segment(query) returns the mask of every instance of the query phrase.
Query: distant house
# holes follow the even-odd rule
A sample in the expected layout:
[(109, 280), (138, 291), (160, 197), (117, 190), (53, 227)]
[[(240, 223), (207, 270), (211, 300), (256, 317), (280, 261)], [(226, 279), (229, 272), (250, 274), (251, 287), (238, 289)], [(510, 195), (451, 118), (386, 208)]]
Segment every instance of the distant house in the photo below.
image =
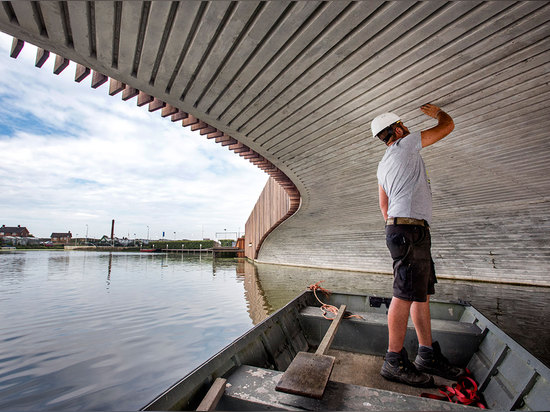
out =
[(102, 235), (104, 236), (99, 240), (99, 243), (104, 244), (111, 244), (112, 242), (111, 238), (106, 235)]
[(29, 231), (28, 231), (26, 227), (22, 227), (19, 225), (16, 227), (8, 227), (4, 225), (3, 224), (0, 228), (0, 238), (9, 236), (14, 237), (27, 237), (31, 236)]
[(72, 239), (72, 235), (70, 231), (66, 233), (52, 233), (50, 237), (52, 243), (57, 244), (63, 244), (68, 243)]

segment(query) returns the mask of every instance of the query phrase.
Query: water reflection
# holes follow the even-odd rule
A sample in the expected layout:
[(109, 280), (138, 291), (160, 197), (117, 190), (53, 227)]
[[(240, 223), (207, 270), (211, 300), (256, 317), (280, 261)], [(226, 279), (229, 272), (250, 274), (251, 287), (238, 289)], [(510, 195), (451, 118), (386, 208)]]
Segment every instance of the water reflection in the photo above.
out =
[[(122, 253), (45, 251), (29, 252), (19, 255), (1, 256), (0, 295), (0, 410), (137, 410), (201, 363), (249, 329), (253, 324), (246, 305), (244, 285), (246, 276), (237, 275), (235, 262), (214, 262), (210, 258)], [(215, 266), (216, 276), (211, 273)]]
[(112, 253), (109, 253), (108, 269), (107, 276), (107, 282), (106, 280), (107, 289), (109, 289), (110, 284), (111, 280), (112, 262)]
[(24, 281), (25, 275), (26, 258), (26, 254), (11, 251), (7, 252), (3, 251), (0, 254), (0, 278), (4, 281), (8, 281), (11, 283), (19, 283)]
[[(455, 301), (468, 301), (517, 342), (523, 346), (547, 365), (550, 365), (550, 294), (550, 288), (494, 284), (446, 280), (440, 280), (436, 287), (435, 299)], [(249, 287), (247, 300), (252, 301), (251, 296), (261, 296), (268, 313), (280, 308), (303, 291), (307, 286), (323, 280), (322, 287), (332, 291), (360, 293), (384, 297), (392, 296), (392, 276), (376, 274), (261, 264), (254, 265), (243, 261), (241, 270), (258, 280)]]
[(71, 258), (69, 254), (61, 252), (52, 252), (48, 259), (47, 264), (47, 272), (48, 280), (53, 281), (65, 281), (70, 273), (71, 262)]
[[(254, 265), (245, 260), (221, 259), (198, 255), (44, 251), (0, 254), (0, 410), (137, 410), (218, 351), (300, 293), (310, 284), (325, 280), (323, 286), (330, 290), (365, 293), (380, 296), (391, 296), (391, 278), (387, 276), (268, 265)], [(441, 281), (437, 290), (439, 299), (469, 300), (515, 339), (548, 364), (550, 310), (546, 304), (550, 296), (550, 289)]]
[(269, 306), (264, 292), (259, 281), (256, 268), (255, 266), (247, 261), (239, 260), (236, 267), (237, 275), (243, 279), (245, 291), (245, 297), (247, 304), (250, 317), (254, 325), (257, 324), (267, 317), (273, 311)]

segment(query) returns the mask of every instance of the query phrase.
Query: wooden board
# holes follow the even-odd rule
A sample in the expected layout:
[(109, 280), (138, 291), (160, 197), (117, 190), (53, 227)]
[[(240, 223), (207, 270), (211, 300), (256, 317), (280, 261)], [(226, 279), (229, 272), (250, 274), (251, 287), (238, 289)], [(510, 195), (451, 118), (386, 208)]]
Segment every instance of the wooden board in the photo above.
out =
[(299, 352), (287, 369), (276, 386), (276, 390), (289, 393), (321, 399), (331, 373), (335, 360), (334, 356), (320, 355), (315, 353), (303, 352)]
[(336, 335), (336, 332), (342, 320), (346, 310), (346, 305), (341, 305), (336, 316), (333, 320), (317, 349), (315, 353), (319, 355), (324, 355), (328, 350), (330, 346)]
[(318, 348), (314, 354), (306, 352), (299, 352), (287, 369), (276, 387), (276, 390), (289, 393), (320, 399), (323, 395), (327, 383), (333, 368), (335, 357), (325, 355), (325, 354), (333, 340), (346, 310), (346, 305), (341, 305), (338, 310), (336, 317), (334, 318)]
[(203, 399), (197, 409), (197, 411), (210, 411), (215, 409), (217, 404), (221, 398), (225, 390), (226, 386), (226, 379), (222, 378), (217, 378), (214, 382), (204, 398)]

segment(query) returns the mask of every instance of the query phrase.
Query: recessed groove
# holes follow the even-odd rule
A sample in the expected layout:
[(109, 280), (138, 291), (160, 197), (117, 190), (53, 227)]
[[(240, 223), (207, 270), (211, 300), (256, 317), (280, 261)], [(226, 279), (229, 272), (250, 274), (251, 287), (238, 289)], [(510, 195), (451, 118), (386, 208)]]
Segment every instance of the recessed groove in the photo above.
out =
[[(299, 53), (279, 72), (277, 76), (272, 79), (254, 98), (231, 119), (228, 123), (230, 125), (246, 111), (255, 104), (270, 87), (276, 82), (278, 77), (284, 75), (301, 57), (301, 55), (311, 48), (324, 37), (326, 32), (330, 30), (337, 22), (344, 18), (344, 16), (351, 12), (352, 9), (355, 5), (355, 3), (351, 3), (343, 10), (319, 33), (315, 37), (303, 50)], [(237, 129), (237, 131), (241, 131), (244, 126), (244, 124)]]
[[(449, 82), (441, 86), (440, 89), (442, 92), (447, 87), (450, 91), (446, 94), (441, 95), (443, 100), (452, 101), (448, 98), (453, 95), (456, 91), (455, 82), (451, 79)], [(484, 80), (484, 78), (478, 79), (478, 72), (472, 72), (462, 78), (464, 79), (473, 78), (471, 83), (468, 85), (461, 85), (460, 89), (464, 89), (466, 87), (472, 87), (479, 82)], [(495, 61), (489, 66), (485, 66), (487, 69), (493, 66), (497, 66), (502, 63), (499, 61)], [(526, 48), (531, 48), (539, 44), (543, 43), (546, 39), (541, 39), (541, 40)], [(522, 53), (526, 49), (521, 49), (516, 51), (508, 57), (512, 57), (517, 54)], [(404, 106), (396, 106), (394, 109), (397, 111), (405, 110), (407, 108)], [(503, 51), (509, 49), (509, 45), (503, 45), (502, 47)], [(426, 101), (427, 97), (426, 94), (420, 98), (422, 101)], [(488, 72), (487, 77), (494, 76), (494, 73)], [(418, 119), (418, 114), (410, 120)], [(468, 62), (467, 64), (474, 63), (477, 61), (472, 59), (472, 62)], [(522, 34), (515, 39), (518, 39), (526, 34)], [(440, 77), (443, 78), (444, 75)]]
[(143, 49), (143, 45), (147, 23), (151, 6), (151, 1), (145, 1), (142, 6), (142, 10), (140, 18), (139, 30), (137, 39), (136, 44), (131, 76), (137, 77), (137, 74), (140, 62)]
[[(474, 125), (474, 126), (460, 128), (460, 132), (466, 135), (473, 135), (481, 137), (480, 142), (476, 146), (476, 150), (471, 150), (470, 146), (466, 145), (467, 146), (461, 149), (468, 152), (480, 150), (489, 151), (495, 144), (495, 135), (492, 131), (479, 132), (479, 128)], [(517, 122), (510, 116), (510, 112), (501, 114), (496, 120), (499, 122), (500, 129), (504, 130), (499, 133), (497, 140), (500, 140), (500, 135), (507, 137), (518, 136), (514, 131), (513, 127)], [(548, 107), (542, 107), (542, 108), (535, 110), (523, 108), (515, 112), (530, 123), (535, 123), (542, 118), (545, 118), (545, 113), (548, 109)], [(458, 145), (462, 145), (461, 142), (457, 142)]]
[(201, 70), (211, 51), (219, 37), (227, 25), (228, 22), (236, 7), (237, 3), (233, 0), (230, 5), (226, 11), (222, 20), (217, 27), (215, 32), (200, 60), (194, 72), (191, 76), (187, 84), (180, 97), (180, 101), (184, 101), (187, 93), (193, 84), (198, 74)]
[(95, 5), (93, 1), (87, 1), (86, 5), (86, 9), (88, 22), (88, 36), (90, 55), (93, 58), (97, 58), (97, 51), (96, 46), (97, 42), (96, 37), (95, 12)]
[(11, 1), (3, 1), (2, 4), (10, 22), (19, 25), (19, 22), (17, 18), (14, 10), (11, 4)]
[[(357, 89), (359, 84), (364, 81), (364, 79), (348, 87), (337, 95), (331, 97), (330, 102), (332, 103), (341, 96), (348, 92), (353, 92)], [(321, 106), (317, 107), (315, 106), (311, 108), (310, 114), (315, 112), (319, 112), (326, 104), (326, 100)], [(395, 78), (399, 72), (390, 69)], [(429, 60), (433, 54), (433, 53), (425, 57), (424, 60)], [(372, 91), (368, 89), (362, 94), (370, 93)], [(339, 85), (337, 84), (331, 86), (328, 88), (335, 88)], [(372, 100), (374, 96), (371, 94), (369, 96), (370, 100)], [(359, 66), (356, 70), (361, 70), (363, 66)], [(376, 87), (380, 88), (379, 82), (374, 82), (378, 84)], [(439, 50), (435, 50), (434, 53), (439, 53)], [(355, 97), (355, 99), (360, 98), (361, 95)], [(371, 76), (378, 72), (378, 71), (371, 74)], [(293, 124), (290, 122), (288, 123), (291, 125)], [(365, 63), (368, 64), (368, 61)], [(337, 109), (340, 110), (340, 108)]]
[[(516, 72), (512, 69), (523, 64), (526, 60), (521, 60), (508, 66), (502, 67), (503, 61), (498, 61), (494, 62), (490, 65), (486, 65), (485, 76), (480, 78), (476, 72), (467, 75), (462, 78), (471, 82), (466, 84), (461, 84), (459, 90), (468, 93), (466, 96), (470, 95), (469, 89), (476, 87), (477, 85), (484, 88), (489, 86), (483, 83), (491, 82), (490, 78), (495, 78), (506, 71), (510, 72), (509, 77), (501, 79), (488, 87), (494, 87), (506, 80), (512, 79), (526, 71), (530, 71), (534, 67), (529, 67), (523, 70), (519, 67)], [(455, 95), (457, 93), (455, 83), (451, 81), (441, 87), (443, 93), (446, 87), (450, 90), (445, 94), (440, 95), (442, 99), (449, 102), (457, 101)], [(514, 56), (527, 53), (540, 45), (547, 45), (546, 39), (544, 38), (523, 49), (517, 51), (511, 54), (508, 58), (514, 58)], [(548, 49), (539, 53), (533, 54), (530, 60), (543, 56), (548, 53)], [(424, 95), (420, 99), (427, 102), (428, 96)], [(548, 60), (543, 57), (542, 60), (547, 61)], [(414, 120), (419, 117), (415, 116)], [(501, 69), (499, 71), (499, 65)]]
[[(539, 77), (542, 79), (541, 84), (535, 84), (530, 89), (524, 90), (518, 93), (510, 93), (510, 95), (501, 99), (501, 95), (497, 92), (491, 95), (498, 99), (496, 103), (492, 103), (488, 105), (484, 105), (477, 110), (481, 112), (473, 114), (465, 119), (470, 120), (481, 113), (486, 116), (495, 112), (496, 111), (500, 111), (506, 107), (506, 109), (511, 110), (513, 106), (521, 106), (520, 103), (525, 103), (534, 100), (534, 103), (541, 103), (545, 101), (543, 96), (547, 96), (548, 92), (540, 92), (542, 86), (547, 77), (543, 75)], [(534, 96), (525, 95), (534, 90)], [(479, 102), (478, 104), (483, 104), (483, 102)], [(488, 110), (482, 110), (488, 108)]]
[[(333, 167), (337, 168), (341, 170), (341, 164), (346, 164), (346, 162), (350, 162), (358, 157), (358, 153), (350, 153), (350, 154), (339, 159), (334, 159), (331, 161), (327, 161), (326, 166), (320, 170), (319, 169), (318, 165), (310, 165), (309, 167), (297, 170), (291, 169), (294, 173), (299, 173), (301, 177), (307, 181), (311, 180), (311, 179), (315, 180), (315, 176), (321, 172), (329, 170)], [(352, 170), (356, 168), (355, 166), (350, 166), (349, 169)], [(374, 171), (374, 175), (377, 173)]]
[(176, 78), (180, 70), (184, 60), (188, 52), (192, 41), (196, 34), (197, 29), (204, 14), (207, 6), (207, 2), (201, 2), (199, 9), (193, 23), (192, 27), (180, 53), (172, 74), (168, 83), (167, 84), (165, 92), (170, 95), (171, 89)]
[[(479, 150), (483, 150), (484, 153), (495, 149), (495, 144), (499, 142), (494, 142), (494, 133), (481, 133), (473, 128), (459, 128), (461, 135), (467, 138), (475, 136), (479, 141)], [(499, 121), (499, 129), (498, 140), (501, 140), (501, 134), (505, 138), (512, 138), (517, 136), (517, 133), (512, 133), (508, 131), (511, 128), (517, 123), (515, 120), (510, 120), (509, 114), (506, 114), (496, 119)], [(525, 110), (517, 110), (516, 113), (521, 116), (522, 116), (528, 121), (535, 123), (544, 116), (548, 108), (543, 108), (532, 112), (528, 112)], [(462, 141), (457, 141), (452, 145), (460, 148), (461, 152), (464, 152), (466, 156), (477, 154), (472, 150), (470, 146), (462, 144)]]
[[(330, 148), (335, 148), (335, 141), (337, 144), (340, 140), (334, 137), (329, 137), (328, 139), (323, 141), (317, 145), (306, 149), (307, 143), (302, 146), (296, 150), (304, 149), (303, 153), (308, 153), (308, 157), (314, 158), (324, 151), (326, 151)], [(349, 147), (351, 148), (353, 144), (367, 144), (362, 140), (367, 139), (367, 143), (370, 136), (366, 133), (361, 133), (356, 130), (358, 129), (353, 129), (342, 133), (342, 137), (348, 134), (352, 134), (352, 136), (346, 138), (346, 143), (342, 149)], [(358, 125), (359, 127), (370, 128), (370, 124), (367, 120), (365, 123)], [(323, 160), (325, 160), (327, 156), (322, 156)], [(289, 161), (292, 159), (284, 159), (284, 161)], [(301, 166), (308, 164), (302, 162)], [(345, 152), (347, 153), (347, 149)]]
[[(496, 90), (497, 88), (492, 92), (484, 96), (471, 104), (471, 107), (476, 108), (476, 106), (482, 106), (475, 111), (468, 110), (464, 112), (464, 110), (459, 111), (457, 110), (463, 120), (468, 120), (480, 115), (481, 114), (485, 114), (495, 106), (502, 105), (509, 101), (511, 102), (505, 106), (506, 110), (510, 110), (511, 105), (516, 105), (523, 100), (527, 99), (539, 99), (543, 94), (544, 87), (545, 83), (545, 75), (541, 73), (541, 75), (513, 88), (508, 88), (505, 92)], [(523, 88), (518, 91), (518, 87)], [(524, 99), (523, 99), (523, 95), (527, 95)], [(532, 91), (531, 95), (528, 94)], [(539, 78), (540, 80), (536, 82)]]
[[(353, 130), (342, 135), (337, 138), (332, 137), (332, 138), (322, 141), (316, 146), (307, 150), (298, 152), (301, 156), (305, 156), (309, 158), (312, 158), (316, 156), (320, 153), (330, 148), (335, 146), (334, 142), (335, 140), (338, 145), (341, 141), (344, 149), (348, 145), (352, 145), (356, 143), (356, 141), (363, 141), (365, 138), (368, 143), (370, 135), (358, 131), (362, 128), (368, 128), (371, 124), (367, 121), (366, 123), (360, 124), (355, 128)], [(290, 162), (296, 158), (296, 156), (292, 156), (284, 159), (285, 162)]]
[[(347, 139), (343, 142), (339, 141), (334, 142), (333, 140), (326, 141), (314, 148), (304, 151), (301, 157), (302, 161), (297, 161), (296, 155), (292, 158), (281, 160), (286, 164), (288, 164), (290, 169), (295, 172), (299, 171), (302, 172), (314, 165), (318, 163), (318, 159), (323, 158), (323, 164), (325, 159), (334, 159), (338, 155), (342, 159), (346, 159), (351, 156), (355, 156), (355, 148), (361, 146), (368, 147), (369, 141), (368, 137), (352, 131), (352, 136)], [(340, 148), (344, 153), (336, 153)], [(336, 154), (330, 155), (329, 153), (335, 152)], [(297, 166), (293, 166), (294, 162), (296, 162)]]
[[(303, 71), (300, 75), (295, 78), (277, 93), (277, 94), (264, 104), (261, 104), (262, 108), (248, 118), (246, 122), (241, 126), (244, 127), (268, 109), (271, 105), (280, 100), (280, 97), (284, 95), (288, 90), (293, 90), (296, 84), (303, 80), (304, 78), (309, 77), (310, 86), (316, 84), (317, 79), (312, 76), (316, 75), (312, 72), (324, 63), (324, 61), (356, 35), (356, 33), (362, 30), (370, 23), (388, 8), (382, 3), (357, 25), (337, 42), (328, 49)], [(325, 31), (331, 30), (340, 21), (346, 18), (348, 14), (353, 13), (353, 10), (344, 10), (341, 15), (336, 18), (312, 43), (315, 48), (315, 42), (322, 41), (326, 35)], [(350, 60), (358, 50), (365, 46), (364, 44), (358, 46), (352, 51), (342, 60), (335, 65), (330, 71), (341, 68), (346, 65), (346, 61)], [(247, 135), (253, 135), (256, 130), (263, 125), (260, 123), (252, 129), (247, 131)], [(323, 77), (327, 74), (324, 73), (318, 77)], [(296, 97), (288, 101), (290, 104)], [(306, 92), (303, 89), (300, 95)], [(407, 11), (413, 11), (414, 7)], [(398, 17), (394, 15), (394, 20)], [(297, 56), (298, 60), (302, 56)]]
[(255, 23), (260, 13), (264, 8), (266, 3), (262, 2), (257, 6), (252, 15), (244, 26), (240, 33), (238, 37), (233, 43), (231, 47), (222, 60), (218, 66), (215, 72), (207, 83), (203, 90), (194, 103), (195, 109), (200, 103), (200, 102), (204, 96), (210, 89), (210, 88), (221, 72), (234, 52), (240, 45), (243, 39), (248, 33), (253, 24)]
[(68, 6), (65, 1), (60, 1), (59, 3), (64, 32), (66, 40), (66, 45), (71, 48), (74, 48), (73, 36), (72, 33), (70, 20), (69, 15)]
[[(498, 51), (500, 48), (502, 51), (510, 49), (510, 44), (512, 44), (516, 41), (514, 40), (527, 35), (526, 33), (520, 33), (515, 39), (510, 41), (509, 44), (501, 45), (495, 48), (491, 48), (489, 39), (485, 38), (481, 41), (476, 42), (475, 45), (479, 45), (488, 44), (491, 52)], [(443, 73), (436, 77), (433, 78), (439, 82), (446, 77), (451, 77), (440, 89), (448, 86), (450, 90), (457, 89), (453, 86), (454, 82), (453, 77), (450, 72), (446, 72), (448, 73)], [(495, 34), (501, 33), (509, 27), (515, 27), (518, 21), (515, 21), (504, 27)], [(464, 66), (471, 65), (473, 66), (476, 65), (478, 59), (474, 58), (470, 62), (460, 63)], [(473, 76), (477, 75), (473, 72), (465, 77)], [(494, 60), (492, 64), (498, 64), (498, 61)], [(447, 100), (443, 94), (441, 98)], [(433, 68), (426, 73), (428, 73), (435, 69)], [(490, 52), (486, 52), (486, 55), (490, 55)], [(487, 22), (484, 24), (494, 24)], [(519, 52), (519, 50), (513, 52), (515, 53)], [(451, 90), (448, 95), (452, 94)]]
[[(324, 118), (329, 118), (333, 115), (337, 115), (340, 117), (346, 116), (357, 109), (354, 109), (346, 113), (341, 113), (344, 106), (352, 104), (354, 102), (359, 102), (363, 97), (368, 95), (371, 101), (377, 97), (377, 96), (372, 94), (372, 90), (367, 90), (361, 95), (356, 96), (351, 100), (346, 101), (336, 108), (334, 105), (334, 101), (349, 91), (353, 91), (357, 88), (359, 83), (356, 83), (340, 93), (335, 97), (331, 99), (332, 107), (331, 105), (332, 111), (324, 114)], [(497, 32), (501, 32), (512, 26), (516, 26), (514, 21)], [(381, 96), (384, 94), (380, 83), (375, 86), (381, 90), (378, 96)], [(448, 74), (444, 73), (439, 76), (433, 78), (433, 82), (444, 76)], [(326, 103), (319, 108), (313, 110), (317, 112), (329, 103)], [(309, 126), (307, 125), (295, 133), (299, 133)], [(401, 84), (403, 90), (409, 90), (405, 85)], [(504, 45), (500, 45), (499, 48), (505, 48), (510, 46)], [(424, 73), (420, 73), (411, 79), (417, 78)], [(406, 92), (404, 97), (414, 91), (415, 90)], [(430, 53), (426, 58), (429, 58), (434, 54)], [(404, 98), (400, 101), (408, 101), (408, 98)], [(394, 77), (398, 75), (400, 72), (395, 72)], [(453, 46), (451, 42), (447, 47)], [(488, 41), (485, 37), (482, 41)], [(332, 86), (333, 87), (339, 86), (337, 84)], [(393, 108), (393, 110), (398, 110), (397, 108)], [(472, 61), (476, 61), (474, 57)], [(462, 62), (464, 66), (466, 63)], [(522, 34), (517, 37), (524, 35)]]
[(38, 31), (42, 37), (43, 36), (48, 37), (48, 35), (42, 11), (38, 1), (32, 1), (31, 4), (34, 18), (38, 28)]
[[(297, 78), (287, 87), (267, 104), (263, 105), (262, 110), (257, 112), (253, 117), (260, 115), (262, 111), (266, 111), (269, 106), (281, 99), (281, 96), (288, 90), (301, 90), (297, 95), (285, 101), (287, 107), (291, 106), (293, 103), (309, 93), (311, 95), (311, 90), (319, 83), (333, 84), (327, 81), (331, 75), (338, 73), (342, 84), (351, 76), (360, 71), (359, 68), (365, 65), (361, 64), (348, 72), (346, 75), (340, 74), (342, 68), (349, 64), (348, 62), (361, 53), (368, 46), (370, 42), (375, 40), (378, 36), (374, 36), (366, 39), (364, 43), (358, 46), (335, 65), (328, 70), (319, 75), (318, 78), (312, 79), (307, 77), (308, 71), (313, 69), (324, 63), (320, 60), (318, 61), (305, 72)], [(333, 47), (326, 55), (329, 56), (337, 49), (342, 47), (346, 40), (354, 36), (357, 31), (361, 30), (375, 19), (379, 19), (387, 12), (387, 4), (376, 10), (370, 15), (352, 32), (344, 39)], [(303, 103), (288, 114), (289, 118), (312, 103), (312, 99)], [(308, 87), (296, 87), (295, 84), (299, 82), (304, 78), (308, 78), (309, 83)], [(267, 136), (271, 131), (281, 125), (274, 124), (274, 125), (265, 130), (260, 133), (261, 136)], [(438, 9), (434, 10), (431, 15), (427, 16), (426, 20), (433, 17), (437, 14), (442, 12), (446, 7), (443, 6)], [(259, 124), (247, 132), (248, 135), (252, 135), (264, 125)], [(414, 10), (420, 8), (418, 6), (402, 11), (408, 15)], [(263, 143), (267, 142), (272, 139), (268, 138)], [(274, 134), (279, 136), (281, 131)], [(400, 16), (394, 16), (395, 19), (400, 18)], [(292, 127), (290, 121), (288, 128)], [(404, 34), (405, 36), (413, 30)], [(378, 34), (381, 37), (383, 33)], [(253, 140), (257, 141), (259, 137)], [(399, 22), (394, 23), (399, 25)], [(417, 24), (422, 24), (422, 21)]]
[(164, 31), (160, 42), (159, 47), (152, 70), (151, 75), (149, 82), (150, 86), (154, 86), (156, 78), (162, 58), (164, 54), (168, 40), (172, 30), (176, 14), (177, 14), (180, 3), (174, 0), (171, 5), (168, 17), (166, 22)]
[[(325, 94), (330, 90), (342, 90), (334, 97), (325, 99), (325, 101), (318, 106), (312, 107), (306, 116), (318, 111), (327, 105), (332, 103), (341, 96), (345, 96), (346, 92), (353, 92), (359, 84), (365, 82), (365, 78), (362, 78), (354, 84), (349, 85), (345, 85), (346, 79), (344, 78), (333, 84), (322, 93)], [(376, 54), (368, 60), (358, 66), (348, 73), (348, 78), (356, 74), (368, 70), (370, 60), (378, 58)], [(392, 26), (388, 26), (386, 29), (374, 36), (369, 41), (369, 43), (377, 41), (377, 39), (383, 37), (385, 33), (392, 30)], [(412, 34), (417, 28), (412, 28), (394, 40), (396, 42)], [(289, 118), (297, 112), (312, 104), (312, 101), (308, 101), (288, 115)], [(400, 70), (392, 69), (386, 70), (390, 73), (396, 75), (408, 68), (404, 67)], [(426, 17), (425, 21), (442, 12), (442, 8), (436, 10), (430, 15)], [(323, 75), (323, 77), (327, 77), (332, 73), (338, 71), (339, 66), (337, 66), (332, 69)], [(308, 92), (308, 90), (304, 90), (297, 96), (289, 101), (289, 105), (302, 95)], [(370, 78), (381, 70), (380, 68), (374, 71), (371, 68)], [(289, 126), (283, 131), (285, 131), (294, 126), (290, 121)], [(262, 144), (262, 145), (271, 140), (272, 137), (266, 139)], [(315, 96), (315, 100), (319, 99), (320, 95)], [(399, 24), (398, 20), (393, 24)], [(268, 134), (268, 132), (264, 132), (262, 135)], [(277, 126), (275, 125), (270, 130), (270, 131)], [(369, 92), (371, 90), (367, 90), (365, 93)], [(435, 33), (441, 32), (442, 29)], [(279, 130), (278, 136), (281, 132)], [(432, 36), (434, 37), (438, 34)]]
[[(336, 131), (340, 128), (346, 126), (344, 125), (331, 124), (329, 130), (325, 131), (323, 135), (319, 135), (312, 132), (309, 136), (314, 135), (315, 139), (312, 141), (306, 141), (303, 136), (300, 140), (301, 145), (292, 149), (295, 150), (302, 149), (308, 145), (314, 144), (323, 136), (331, 134), (334, 135), (339, 135)], [(536, 84), (530, 88), (519, 93), (512, 93), (505, 99), (501, 99), (502, 102), (504, 102), (508, 99), (514, 101), (511, 103), (517, 104), (521, 104), (522, 102), (529, 101), (534, 98), (539, 100), (544, 101), (544, 95), (533, 97), (529, 97), (523, 98), (522, 95), (532, 90), (537, 90), (540, 86)], [(359, 122), (364, 115), (361, 115), (348, 121), (351, 123)], [(496, 90), (495, 92), (483, 97), (485, 100), (494, 95), (500, 94)], [(498, 108), (483, 113), (486, 115), (500, 109)], [(273, 153), (277, 155), (284, 149), (280, 149), (280, 150)], [(544, 76), (540, 75), (539, 78), (544, 79)], [(455, 115), (459, 116), (459, 113)], [(453, 117), (455, 114), (453, 112)], [(286, 146), (289, 147), (290, 145)]]
[[(340, 170), (340, 171), (345, 170), (346, 166), (342, 167), (341, 165), (352, 161), (357, 158), (360, 153), (351, 153), (347, 156), (345, 156), (338, 159), (332, 159), (326, 162), (326, 164), (323, 168), (319, 168), (318, 165), (310, 165), (309, 167), (300, 169), (290, 169), (295, 173), (299, 173), (302, 178), (307, 181), (314, 180), (316, 175), (321, 172), (331, 170), (332, 168), (336, 168)], [(356, 169), (356, 165), (350, 165), (346, 167), (350, 170)]]
[(112, 63), (111, 61), (112, 68), (117, 69), (118, 67), (118, 61), (120, 42), (120, 34), (122, 14), (122, 1), (114, 1), (114, 11), (113, 32), (112, 55)]
[[(269, 39), (277, 28), (279, 24), (287, 18), (291, 11), (294, 7), (295, 3), (290, 3), (270, 29), (256, 46), (253, 51), (245, 61), (240, 68), (235, 74), (222, 91), (214, 100), (212, 104), (208, 108), (206, 112), (208, 115), (212, 109), (216, 105), (219, 100), (231, 87), (234, 83), (237, 78), (241, 75), (248, 66), (251, 61), (253, 61), (259, 52), (263, 47), (267, 39)], [(216, 119), (220, 120), (223, 113)]]
[[(280, 54), (284, 52), (299, 36), (309, 25), (314, 20), (328, 7), (328, 3), (321, 3), (315, 10), (286, 41), (263, 66), (261, 70), (255, 75), (241, 91), (225, 108), (218, 117), (218, 121), (223, 117), (236, 101), (240, 100), (243, 95), (247, 93), (251, 85), (255, 83), (258, 78), (262, 76), (269, 66), (278, 58)], [(231, 122), (226, 123), (230, 126)]]

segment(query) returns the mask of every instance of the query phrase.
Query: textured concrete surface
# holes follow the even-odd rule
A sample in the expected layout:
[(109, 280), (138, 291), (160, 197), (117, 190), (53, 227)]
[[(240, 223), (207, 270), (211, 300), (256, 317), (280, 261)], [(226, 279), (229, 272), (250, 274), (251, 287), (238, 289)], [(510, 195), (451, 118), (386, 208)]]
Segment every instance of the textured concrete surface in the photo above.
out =
[(385, 148), (370, 136), (370, 121), (382, 111), (396, 111), (410, 129), (425, 129), (435, 124), (417, 109), (425, 102), (438, 104), (454, 117), (456, 129), (448, 138), (423, 151), (434, 194), (433, 246), (436, 269), (442, 277), (550, 285), (549, 218), (549, 83), (550, 5), (547, 1), (375, 2), (289, 2), (285, 1), (201, 2), (39, 2), (2, 2), (0, 9), (0, 30), (102, 73), (177, 108), (228, 135), (273, 163), (293, 181), (302, 196), (300, 209), (267, 237), (257, 258), (264, 262), (370, 271), (389, 272), (391, 265), (385, 245), (381, 215), (378, 209), (376, 168)]

